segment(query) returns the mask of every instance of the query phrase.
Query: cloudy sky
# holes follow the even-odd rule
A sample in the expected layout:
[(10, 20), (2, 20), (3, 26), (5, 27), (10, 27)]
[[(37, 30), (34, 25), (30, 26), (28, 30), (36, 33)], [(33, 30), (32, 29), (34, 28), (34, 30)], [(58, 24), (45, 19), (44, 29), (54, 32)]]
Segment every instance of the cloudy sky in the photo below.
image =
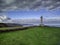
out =
[(45, 8), (50, 10), (58, 8), (60, 8), (60, 0), (0, 0), (0, 10), (4, 11), (9, 10), (38, 10), (42, 8)]
[(0, 0), (0, 15), (6, 15), (6, 16), (11, 18), (12, 19), (27, 19), (25, 18), (30, 19), (32, 18), (39, 19), (41, 15), (42, 16), (46, 19), (46, 18), (49, 19), (60, 19), (60, 0)]
[(7, 11), (4, 13), (3, 14), (3, 15), (7, 15), (9, 17), (13, 19), (25, 19), (28, 18), (26, 19), (30, 18), (34, 18), (39, 19), (41, 15), (42, 17), (43, 15), (43, 17), (48, 19), (49, 18), (60, 18), (60, 9), (52, 10), (52, 11), (44, 9), (42, 9), (38, 11), (30, 11), (32, 10), (28, 11), (19, 11), (21, 10), (15, 11)]

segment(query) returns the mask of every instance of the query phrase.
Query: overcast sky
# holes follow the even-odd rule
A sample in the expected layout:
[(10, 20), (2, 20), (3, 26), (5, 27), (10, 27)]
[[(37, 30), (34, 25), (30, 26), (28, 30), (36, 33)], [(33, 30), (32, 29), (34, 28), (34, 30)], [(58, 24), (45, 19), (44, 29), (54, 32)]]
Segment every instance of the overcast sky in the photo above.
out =
[[(40, 16), (44, 16), (46, 18), (53, 18), (51, 17), (55, 18), (53, 17), (59, 18), (60, 16), (60, 0), (0, 0), (0, 11), (0, 15), (7, 15), (9, 17), (13, 19), (18, 19), (16, 18), (20, 19), (18, 18), (24, 18), (22, 19), (27, 18), (39, 18)], [(2, 11), (4, 13), (2, 14), (1, 13)]]

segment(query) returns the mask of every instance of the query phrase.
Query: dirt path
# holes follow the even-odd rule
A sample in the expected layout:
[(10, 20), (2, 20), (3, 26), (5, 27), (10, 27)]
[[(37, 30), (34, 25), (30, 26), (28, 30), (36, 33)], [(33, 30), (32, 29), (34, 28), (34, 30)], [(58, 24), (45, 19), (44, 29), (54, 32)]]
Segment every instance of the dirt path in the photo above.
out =
[(0, 33), (7, 32), (15, 31), (22, 30), (28, 29), (28, 27), (7, 27), (9, 28), (2, 29), (1, 27), (0, 32)]

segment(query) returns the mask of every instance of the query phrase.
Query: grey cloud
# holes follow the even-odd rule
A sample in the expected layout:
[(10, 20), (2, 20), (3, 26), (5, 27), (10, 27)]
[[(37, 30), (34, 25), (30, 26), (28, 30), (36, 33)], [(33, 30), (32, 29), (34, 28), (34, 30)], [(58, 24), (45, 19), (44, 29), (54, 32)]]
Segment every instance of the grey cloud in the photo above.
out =
[(12, 22), (11, 19), (12, 18), (10, 18), (5, 15), (0, 15), (0, 23), (3, 22)]
[(55, 3), (57, 4), (53, 4), (55, 5), (51, 8), (49, 9), (53, 9), (59, 7), (60, 7), (60, 2)]
[(1, 11), (12, 10), (30, 10), (41, 9), (41, 7), (43, 7), (50, 10), (54, 9), (58, 7), (60, 7), (60, 0), (0, 0), (0, 13)]

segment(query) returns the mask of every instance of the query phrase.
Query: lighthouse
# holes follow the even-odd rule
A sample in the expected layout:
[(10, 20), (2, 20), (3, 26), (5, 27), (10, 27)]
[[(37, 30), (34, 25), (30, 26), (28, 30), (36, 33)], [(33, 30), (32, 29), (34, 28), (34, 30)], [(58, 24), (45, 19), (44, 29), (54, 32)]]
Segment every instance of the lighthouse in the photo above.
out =
[(43, 26), (43, 16), (40, 17), (40, 23), (41, 21), (40, 26)]

